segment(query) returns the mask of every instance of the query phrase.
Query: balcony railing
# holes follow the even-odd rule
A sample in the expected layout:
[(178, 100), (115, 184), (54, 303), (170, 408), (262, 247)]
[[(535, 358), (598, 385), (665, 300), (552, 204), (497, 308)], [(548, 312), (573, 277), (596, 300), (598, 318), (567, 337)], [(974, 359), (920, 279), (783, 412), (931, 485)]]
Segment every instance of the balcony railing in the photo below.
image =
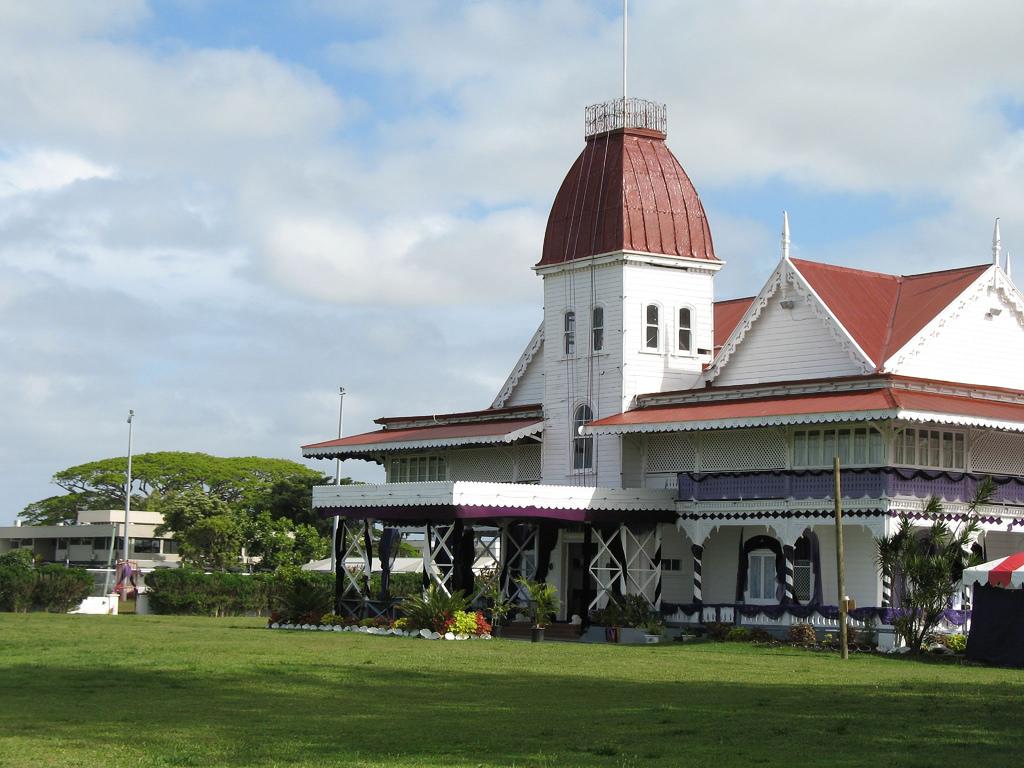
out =
[(619, 99), (588, 106), (585, 111), (585, 138), (610, 131), (626, 128), (646, 129), (667, 134), (667, 110), (666, 105), (651, 101), (637, 98)]
[[(678, 499), (682, 501), (762, 500), (773, 499), (829, 499), (833, 492), (833, 472), (829, 470), (780, 470), (772, 471), (698, 473), (683, 472), (678, 474)], [(849, 498), (937, 497), (948, 502), (970, 502), (985, 475), (950, 471), (886, 467), (841, 470), (842, 496)], [(996, 485), (992, 503), (1024, 505), (1024, 479), (1004, 476), (995, 478)]]

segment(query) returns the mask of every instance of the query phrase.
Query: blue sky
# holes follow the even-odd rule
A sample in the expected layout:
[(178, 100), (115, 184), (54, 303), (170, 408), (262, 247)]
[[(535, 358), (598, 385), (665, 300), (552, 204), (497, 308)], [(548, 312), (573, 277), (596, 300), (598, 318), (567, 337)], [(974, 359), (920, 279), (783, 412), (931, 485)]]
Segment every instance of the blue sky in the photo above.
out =
[[(189, 450), (297, 458), (299, 444), (331, 436), (339, 383), (349, 388), (346, 432), (369, 430), (376, 416), (486, 407), (540, 320), (540, 282), (529, 269), (539, 255), (548, 206), (582, 144), (584, 106), (619, 94), (620, 3), (577, 0), (292, 0), (281, 2), (178, 0), (41, 0), (0, 5), (0, 295), (0, 385), (2, 522), (53, 490), (48, 477), (62, 467), (123, 452), (125, 412), (137, 409), (137, 450)], [(631, 4), (631, 92), (669, 105), (669, 142), (703, 197), (719, 254), (729, 263), (715, 281), (720, 299), (755, 293), (777, 261), (781, 210), (790, 210), (794, 255), (882, 271), (922, 271), (987, 261), (993, 218), (1002, 216), (1004, 244), (1012, 252), (1024, 219), (1024, 54), (1016, 38), (1024, 16), (1020, 3), (849, 3), (635, 0)], [(375, 479), (377, 469), (353, 460), (344, 470), (359, 479)]]

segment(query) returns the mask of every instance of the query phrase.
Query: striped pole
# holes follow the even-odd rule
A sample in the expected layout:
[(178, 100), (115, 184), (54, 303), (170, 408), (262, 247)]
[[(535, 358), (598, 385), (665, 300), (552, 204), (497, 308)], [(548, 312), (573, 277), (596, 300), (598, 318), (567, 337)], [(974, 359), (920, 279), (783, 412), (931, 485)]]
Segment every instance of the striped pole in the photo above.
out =
[(785, 571), (783, 604), (792, 604), (795, 600), (794, 578), (795, 568), (795, 548), (790, 545), (783, 545), (784, 561), (784, 573)]
[(693, 603), (697, 605), (702, 605), (702, 567), (703, 545), (693, 544), (691, 548), (693, 559)]
[(884, 568), (882, 572), (882, 607), (888, 608), (892, 606), (892, 578), (888, 569)]
[(653, 560), (653, 566), (655, 573), (654, 596), (653, 608), (660, 612), (662, 599), (662, 536), (660, 524), (655, 524), (655, 548)]

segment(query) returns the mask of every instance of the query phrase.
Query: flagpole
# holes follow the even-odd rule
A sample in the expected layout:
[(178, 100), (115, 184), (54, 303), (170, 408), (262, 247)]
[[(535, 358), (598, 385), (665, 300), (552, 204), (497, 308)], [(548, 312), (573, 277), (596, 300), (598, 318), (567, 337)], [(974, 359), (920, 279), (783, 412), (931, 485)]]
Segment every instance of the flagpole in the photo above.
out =
[(132, 481), (132, 448), (134, 411), (130, 409), (127, 421), (129, 427), (128, 434), (128, 447), (126, 477), (125, 492), (125, 506), (123, 540), (123, 560), (126, 564), (129, 559), (129, 540), (130, 508)]
[[(332, 519), (331, 565), (331, 573), (336, 573), (337, 569), (336, 554), (337, 539), (339, 526), (339, 516), (335, 515)], [(338, 439), (342, 439), (343, 429), (344, 397), (346, 392), (344, 387), (339, 387), (339, 408), (338, 431)], [(336, 461), (335, 485), (340, 485), (341, 475), (341, 460), (339, 456)]]

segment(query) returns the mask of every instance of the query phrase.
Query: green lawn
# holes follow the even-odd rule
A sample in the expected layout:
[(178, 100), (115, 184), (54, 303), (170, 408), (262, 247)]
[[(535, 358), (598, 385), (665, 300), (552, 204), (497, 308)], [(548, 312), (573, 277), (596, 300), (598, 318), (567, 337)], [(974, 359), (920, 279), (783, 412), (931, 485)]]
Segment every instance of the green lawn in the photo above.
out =
[(267, 631), (258, 620), (128, 616), (112, 617), (0, 614), (0, 766), (303, 766), (326, 765), (385, 766), (646, 766), (1005, 766), (1015, 761), (1024, 742), (1024, 672), (858, 656), (844, 664), (833, 654), (726, 644), (626, 647), (508, 641), (435, 642), (334, 633)]

